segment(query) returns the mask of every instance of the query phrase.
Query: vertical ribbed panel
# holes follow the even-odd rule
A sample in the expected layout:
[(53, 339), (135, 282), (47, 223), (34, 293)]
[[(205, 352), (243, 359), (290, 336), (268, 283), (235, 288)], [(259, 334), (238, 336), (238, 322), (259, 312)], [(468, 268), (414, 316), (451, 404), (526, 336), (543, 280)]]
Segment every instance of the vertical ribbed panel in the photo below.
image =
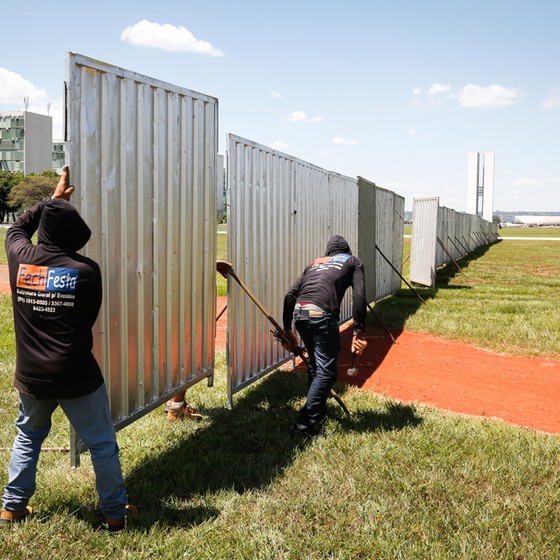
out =
[(376, 242), (379, 249), (376, 250), (375, 281), (375, 300), (378, 300), (400, 289), (401, 285), (402, 266), (404, 223), (404, 197), (376, 186), (376, 215), (375, 219), (376, 229)]
[[(228, 257), (240, 279), (272, 317), (281, 325), (284, 293), (312, 260), (324, 252), (329, 236), (336, 234), (342, 235), (357, 248), (357, 214), (358, 193), (356, 180), (338, 175), (251, 141), (229, 134), (227, 140), (228, 187), (230, 195), (228, 249)], [(271, 323), (239, 287), (230, 279), (228, 295), (228, 388), (230, 403), (235, 393), (287, 360), (289, 356), (274, 339), (270, 333)], [(341, 314), (341, 320), (349, 316), (349, 305), (345, 302)]]
[(413, 214), (411, 248), (410, 265), (410, 281), (427, 286), (433, 286), (435, 282), (435, 269), (437, 238), (442, 234), (438, 230), (438, 220), (439, 198), (435, 197), (433, 198), (415, 198), (413, 201)]
[(127, 424), (160, 402), (175, 389), (188, 386), (213, 373), (215, 332), (216, 184), (218, 106), (217, 99), (77, 55), (69, 53), (67, 60), (67, 113), (68, 149), (72, 183), (77, 186), (76, 205), (94, 233), (84, 252), (100, 264), (104, 283), (103, 306), (94, 330), (95, 352), (104, 373), (110, 396), (112, 415), (118, 426)]
[(410, 266), (410, 281), (427, 286), (435, 286), (436, 269), (444, 264), (460, 258), (470, 253), (480, 246), (496, 242), (498, 238), (498, 226), (483, 219), (477, 215), (459, 213), (452, 209), (439, 207), (439, 198), (413, 199), (413, 221)]

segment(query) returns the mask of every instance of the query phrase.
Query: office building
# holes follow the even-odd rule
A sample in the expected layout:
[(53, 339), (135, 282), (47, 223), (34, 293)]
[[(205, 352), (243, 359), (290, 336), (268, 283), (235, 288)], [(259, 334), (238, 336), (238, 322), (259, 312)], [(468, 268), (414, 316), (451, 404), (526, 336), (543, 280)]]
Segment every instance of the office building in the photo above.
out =
[(53, 168), (52, 117), (25, 111), (18, 112), (0, 112), (0, 170), (25, 173), (23, 174), (40, 173)]

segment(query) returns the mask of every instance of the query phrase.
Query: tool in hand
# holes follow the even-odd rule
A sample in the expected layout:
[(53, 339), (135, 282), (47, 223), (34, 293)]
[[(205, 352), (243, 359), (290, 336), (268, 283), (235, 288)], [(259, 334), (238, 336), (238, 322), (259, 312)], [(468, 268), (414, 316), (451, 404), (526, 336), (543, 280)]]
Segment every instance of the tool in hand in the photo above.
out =
[[(276, 328), (272, 331), (273, 336), (280, 342), (290, 345), (290, 341), (285, 337), (283, 328), (268, 312), (238, 277), (235, 272), (231, 263), (224, 261), (217, 261), (216, 266), (216, 270), (226, 279), (228, 275), (233, 278), (242, 289), (256, 305), (259, 309), (272, 324)], [(299, 346), (292, 345), (292, 352), (295, 356), (300, 357), (308, 368), (309, 364), (307, 357), (305, 356), (304, 349)], [(329, 393), (336, 401), (347, 415), (350, 416), (350, 413), (340, 397), (332, 388)]]
[(357, 375), (359, 370), (358, 369), (355, 365), (356, 361), (357, 355), (354, 351), (352, 355), (351, 367), (347, 370), (347, 375), (352, 377)]

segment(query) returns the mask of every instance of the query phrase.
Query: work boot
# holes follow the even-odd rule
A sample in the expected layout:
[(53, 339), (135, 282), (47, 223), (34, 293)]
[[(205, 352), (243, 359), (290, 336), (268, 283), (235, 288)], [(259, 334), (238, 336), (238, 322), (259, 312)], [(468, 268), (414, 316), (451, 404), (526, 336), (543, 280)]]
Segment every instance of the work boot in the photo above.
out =
[(173, 422), (187, 418), (200, 422), (202, 419), (202, 415), (195, 409), (188, 404), (185, 399), (179, 408), (174, 408), (172, 405), (173, 401), (168, 401), (166, 405), (167, 420)]
[(131, 504), (127, 504), (126, 507), (127, 512), (124, 517), (116, 518), (106, 518), (106, 522), (108, 531), (112, 533), (117, 532), (124, 530), (126, 523), (126, 518), (133, 518), (138, 516), (138, 510), (135, 506)]
[(303, 441), (310, 439), (319, 435), (320, 432), (313, 426), (308, 426), (296, 423), (294, 423), (291, 427), (289, 431), (290, 437), (293, 439)]
[(13, 511), (2, 509), (0, 516), (0, 525), (6, 525), (14, 523), (18, 523), (24, 521), (32, 512), (32, 508), (28, 505), (25, 510)]

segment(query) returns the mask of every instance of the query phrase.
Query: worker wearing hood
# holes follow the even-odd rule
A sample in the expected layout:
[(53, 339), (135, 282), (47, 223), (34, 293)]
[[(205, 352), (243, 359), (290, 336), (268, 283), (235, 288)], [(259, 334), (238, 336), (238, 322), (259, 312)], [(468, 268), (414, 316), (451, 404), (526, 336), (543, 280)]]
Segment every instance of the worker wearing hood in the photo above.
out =
[[(29, 500), (35, 491), (36, 470), (42, 443), (50, 431), (52, 413), (60, 406), (86, 447), (90, 450), (102, 512), (110, 530), (122, 530), (127, 512), (135, 510), (127, 502), (115, 432), (112, 422), (106, 388), (100, 368), (92, 352), (93, 341), (92, 332), (102, 301), (102, 285), (100, 269), (96, 262), (77, 253), (89, 240), (91, 231), (69, 200), (74, 188), (69, 185), (69, 171), (66, 166), (52, 199), (38, 204), (26, 211), (7, 232), (5, 244), (8, 260), (16, 342), (16, 364), (14, 386), (19, 390), (19, 413), (16, 436), (8, 469), (8, 483), (4, 490), (0, 523), (5, 524), (21, 521), (30, 513)], [(31, 242), (34, 233), (38, 231), (38, 245)]]
[(292, 428), (292, 434), (307, 436), (318, 435), (320, 427), (326, 417), (326, 401), (332, 387), (338, 376), (337, 360), (340, 348), (339, 320), (341, 302), (348, 288), (353, 287), (353, 330), (352, 351), (360, 355), (367, 345), (364, 338), (366, 311), (364, 268), (361, 260), (353, 255), (345, 238), (338, 234), (329, 239), (324, 257), (318, 257), (307, 267), (286, 293), (284, 301), (283, 317), (285, 338), (292, 343), (283, 345), (287, 350), (298, 344), (291, 327), (293, 322), (303, 341), (309, 356), (309, 389), (305, 405), (300, 411)]

